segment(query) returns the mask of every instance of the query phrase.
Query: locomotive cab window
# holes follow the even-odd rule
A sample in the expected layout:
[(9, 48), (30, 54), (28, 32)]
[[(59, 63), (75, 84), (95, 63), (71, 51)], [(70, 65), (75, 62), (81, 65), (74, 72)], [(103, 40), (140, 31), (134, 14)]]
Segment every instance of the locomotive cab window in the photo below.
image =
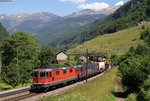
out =
[(41, 78), (45, 78), (48, 77), (48, 72), (40, 72), (40, 76)]
[(56, 71), (56, 75), (59, 75), (59, 71)]
[(66, 70), (63, 70), (63, 74), (66, 74)]
[(70, 69), (70, 73), (74, 72), (72, 71), (74, 70)]
[(33, 77), (37, 78), (38, 76), (38, 72), (34, 72), (33, 75)]
[(49, 73), (49, 77), (52, 77), (52, 73), (50, 71)]

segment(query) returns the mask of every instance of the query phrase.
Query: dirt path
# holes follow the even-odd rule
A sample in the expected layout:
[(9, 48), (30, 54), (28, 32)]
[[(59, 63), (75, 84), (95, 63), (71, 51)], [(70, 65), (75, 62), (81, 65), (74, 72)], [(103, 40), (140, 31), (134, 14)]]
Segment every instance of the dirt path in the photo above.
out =
[(115, 101), (125, 101), (125, 96), (124, 92), (119, 90), (119, 88), (120, 84), (117, 80), (114, 85), (115, 86), (115, 90), (114, 94), (116, 98)]

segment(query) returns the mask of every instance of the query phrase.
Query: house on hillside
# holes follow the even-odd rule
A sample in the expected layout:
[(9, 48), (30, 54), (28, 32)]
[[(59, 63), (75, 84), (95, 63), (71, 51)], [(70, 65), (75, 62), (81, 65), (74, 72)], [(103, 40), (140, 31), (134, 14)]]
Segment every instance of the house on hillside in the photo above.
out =
[(150, 24), (150, 22), (146, 21), (142, 21), (137, 25), (140, 26), (147, 24)]
[(68, 56), (65, 52), (61, 51), (55, 51), (54, 54), (56, 57), (57, 62), (60, 63), (64, 62), (68, 60)]

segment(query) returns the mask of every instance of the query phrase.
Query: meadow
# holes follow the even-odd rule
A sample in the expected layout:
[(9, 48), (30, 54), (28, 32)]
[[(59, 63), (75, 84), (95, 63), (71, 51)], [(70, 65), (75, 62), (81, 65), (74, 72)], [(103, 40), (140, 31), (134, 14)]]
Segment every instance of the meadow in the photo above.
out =
[[(87, 49), (88, 49), (89, 54), (90, 53), (101, 53), (118, 54), (123, 54), (129, 50), (132, 46), (136, 48), (139, 44), (143, 44), (144, 43), (143, 41), (138, 38), (140, 38), (140, 34), (143, 29), (142, 30), (142, 26), (138, 26), (136, 27), (135, 27), (124, 30), (119, 31), (111, 34), (107, 34), (99, 36), (95, 38), (80, 45), (76, 46), (76, 47), (71, 49), (66, 52), (71, 53), (85, 53)], [(150, 25), (145, 25), (145, 27), (150, 26)]]

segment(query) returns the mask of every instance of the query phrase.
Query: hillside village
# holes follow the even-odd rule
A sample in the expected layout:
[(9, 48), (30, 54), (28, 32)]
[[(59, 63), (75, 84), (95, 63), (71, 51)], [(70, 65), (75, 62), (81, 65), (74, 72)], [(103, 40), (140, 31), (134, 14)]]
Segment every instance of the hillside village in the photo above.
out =
[(142, 21), (138, 24), (138, 26), (147, 25), (145, 24), (150, 24), (150, 22), (148, 21)]

